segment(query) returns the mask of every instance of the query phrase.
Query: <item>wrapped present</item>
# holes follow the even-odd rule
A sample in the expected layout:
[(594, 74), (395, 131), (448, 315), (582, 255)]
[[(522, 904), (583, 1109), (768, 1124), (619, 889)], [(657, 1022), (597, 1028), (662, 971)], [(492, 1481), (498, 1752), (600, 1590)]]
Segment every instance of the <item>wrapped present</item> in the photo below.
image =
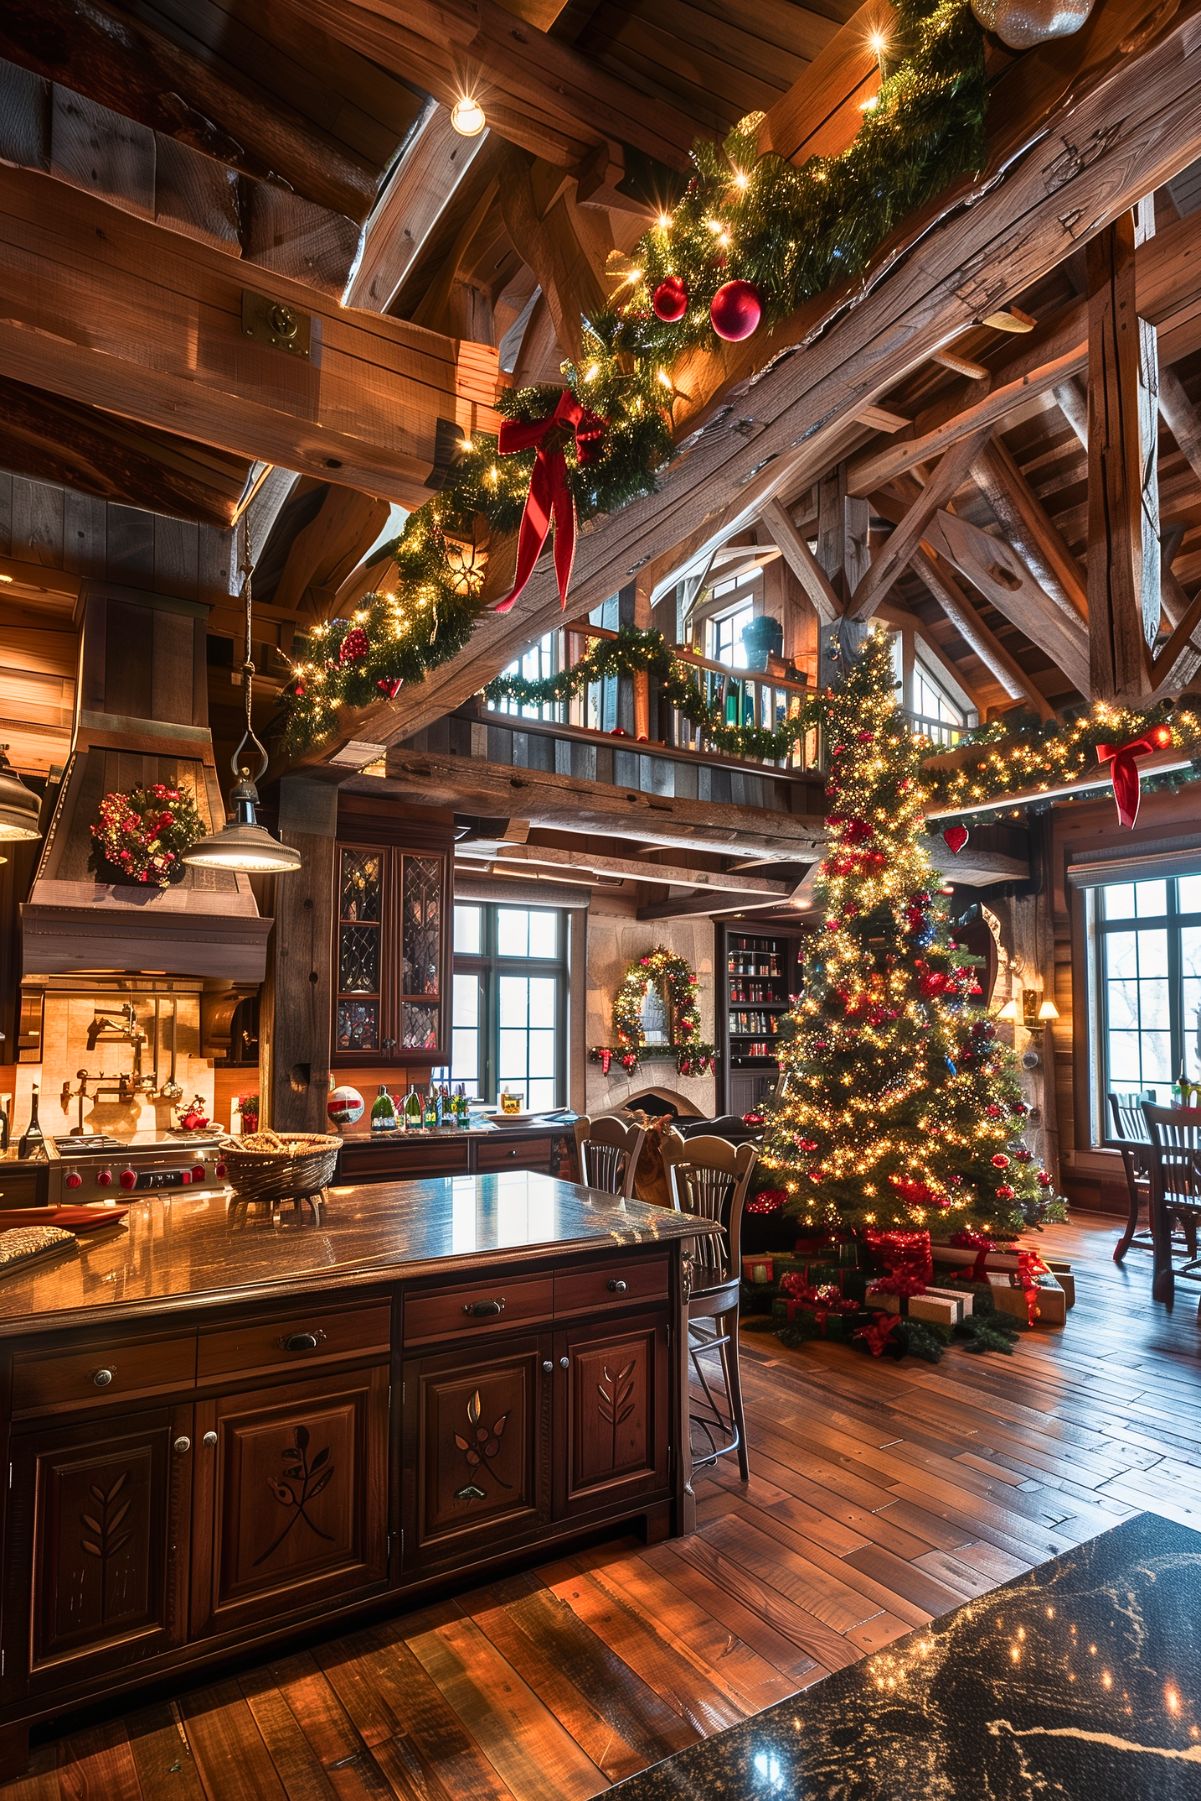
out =
[(742, 1277), (743, 1281), (754, 1286), (765, 1286), (774, 1284), (777, 1279), (775, 1268), (775, 1260), (772, 1255), (743, 1255), (742, 1260)]
[(932, 1284), (924, 1293), (929, 1296), (952, 1300), (958, 1303), (960, 1310), (958, 1319), (955, 1323), (972, 1316), (974, 1309), (974, 1297), (970, 1286), (964, 1284), (961, 1288), (953, 1289)]
[(875, 1311), (898, 1315), (902, 1313), (902, 1296), (894, 1290), (871, 1281), (866, 1288), (864, 1298), (865, 1305)]
[(948, 1327), (953, 1327), (963, 1322), (965, 1297), (970, 1304), (971, 1297), (928, 1290), (922, 1294), (909, 1297), (906, 1308), (908, 1318)]
[(827, 1336), (832, 1323), (839, 1324), (851, 1315), (860, 1312), (860, 1302), (845, 1297), (836, 1284), (810, 1284), (797, 1272), (787, 1272), (781, 1277), (779, 1297), (773, 1304), (772, 1314), (794, 1324), (802, 1319), (814, 1325), (821, 1336)]
[(1048, 1270), (1055, 1276), (1064, 1292), (1066, 1305), (1069, 1310), (1074, 1307), (1076, 1299), (1075, 1278), (1069, 1262), (1057, 1259), (1047, 1258), (1046, 1262)]
[(1048, 1271), (1028, 1272), (1015, 1270), (1006, 1272), (989, 1272), (986, 1278), (995, 1309), (1031, 1326), (1039, 1324), (1061, 1326), (1066, 1323), (1066, 1296), (1057, 1278)]

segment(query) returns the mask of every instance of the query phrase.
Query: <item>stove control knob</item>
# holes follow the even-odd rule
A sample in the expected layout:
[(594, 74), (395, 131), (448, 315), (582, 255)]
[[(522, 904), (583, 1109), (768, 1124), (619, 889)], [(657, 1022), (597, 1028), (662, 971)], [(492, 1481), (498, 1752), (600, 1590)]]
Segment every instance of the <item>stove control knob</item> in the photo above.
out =
[(111, 1186), (113, 1181), (113, 1174), (110, 1168), (105, 1167), (100, 1169), (97, 1173), (96, 1178), (97, 1185), (104, 1187)]
[(75, 1170), (69, 1170), (65, 1177), (65, 1185), (68, 1189), (75, 1190), (82, 1186), (83, 1179), (81, 1174)]
[(227, 1164), (223, 1161), (219, 1160), (215, 1165), (214, 1171), (215, 1177), (219, 1180), (224, 1180), (227, 1175)]
[(131, 1190), (136, 1186), (137, 1176), (134, 1169), (128, 1167), (121, 1171), (119, 1178), (120, 1185), (123, 1189)]
[(198, 1163), (191, 1169), (191, 1178), (194, 1183), (201, 1183), (204, 1181), (206, 1172), (205, 1167), (202, 1163)]
[(180, 1184), (184, 1186), (190, 1185), (193, 1179), (191, 1170), (183, 1170), (179, 1172)]

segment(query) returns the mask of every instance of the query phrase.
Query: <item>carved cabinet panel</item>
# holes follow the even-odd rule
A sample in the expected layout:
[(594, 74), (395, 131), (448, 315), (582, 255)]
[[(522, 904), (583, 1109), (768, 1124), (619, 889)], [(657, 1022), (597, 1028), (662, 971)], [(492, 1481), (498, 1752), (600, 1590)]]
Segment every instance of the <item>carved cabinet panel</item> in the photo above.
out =
[(476, 1540), (482, 1556), (503, 1540), (522, 1535), (550, 1517), (550, 1335), (541, 1334), (408, 1361), (405, 1368), (405, 1467), (411, 1487), (406, 1513), (406, 1556), (424, 1561), (469, 1555)]
[(556, 1334), (556, 1366), (567, 1365), (557, 1396), (556, 1514), (560, 1517), (626, 1500), (635, 1493), (665, 1489), (668, 1481), (668, 1330), (661, 1316), (644, 1315), (609, 1324), (585, 1326)]
[(186, 1552), (192, 1408), (161, 1407), (77, 1426), (51, 1426), (12, 1437), (12, 1504), (6, 1545), (5, 1658), (7, 1689), (64, 1687), (114, 1666), (124, 1666), (174, 1647), (185, 1638)]
[(197, 1636), (279, 1616), (335, 1593), (340, 1601), (386, 1585), (388, 1569), (388, 1369), (381, 1366), (207, 1399), (197, 1406), (192, 1629)]
[(341, 844), (337, 851), (334, 908), (332, 1060), (337, 1065), (433, 1064), (446, 1060), (448, 1048), (449, 944), (451, 905), (450, 857), (444, 849), (403, 849), (391, 844)]

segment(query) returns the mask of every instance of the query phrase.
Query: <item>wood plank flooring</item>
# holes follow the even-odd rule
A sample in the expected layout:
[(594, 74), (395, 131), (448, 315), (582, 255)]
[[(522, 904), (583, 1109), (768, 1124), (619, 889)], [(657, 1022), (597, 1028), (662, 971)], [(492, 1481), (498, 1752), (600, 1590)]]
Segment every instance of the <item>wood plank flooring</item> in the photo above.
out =
[(401, 1797), (411, 1801), (581, 1801), (614, 1781), (815, 1681), (921, 1623), (1141, 1509), (1201, 1528), (1201, 1340), (1193, 1297), (1183, 1294), (1171, 1319), (1149, 1302), (1150, 1257), (1133, 1251), (1121, 1270), (1110, 1261), (1117, 1223), (1082, 1217), (1046, 1237), (1077, 1268), (1079, 1300), (1065, 1331), (1023, 1335), (1012, 1358), (950, 1352), (939, 1365), (877, 1361), (827, 1343), (788, 1353), (773, 1338), (746, 1334), (743, 1359), (753, 1476), (744, 1490), (729, 1459), (697, 1476), (700, 1530), (693, 1538), (646, 1548), (629, 1538), (556, 1561), (37, 1746), (28, 1778), (0, 1787), (0, 1801), (283, 1801)]

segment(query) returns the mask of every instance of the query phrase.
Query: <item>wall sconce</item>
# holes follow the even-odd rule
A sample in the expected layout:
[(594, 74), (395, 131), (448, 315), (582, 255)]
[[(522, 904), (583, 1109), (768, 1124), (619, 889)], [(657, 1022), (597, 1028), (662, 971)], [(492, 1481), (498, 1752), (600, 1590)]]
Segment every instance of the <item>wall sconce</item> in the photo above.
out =
[(1054, 1002), (1040, 990), (1024, 987), (1007, 1001), (998, 1014), (999, 1019), (1022, 1024), (1027, 1031), (1041, 1033), (1047, 1024), (1061, 1017)]

